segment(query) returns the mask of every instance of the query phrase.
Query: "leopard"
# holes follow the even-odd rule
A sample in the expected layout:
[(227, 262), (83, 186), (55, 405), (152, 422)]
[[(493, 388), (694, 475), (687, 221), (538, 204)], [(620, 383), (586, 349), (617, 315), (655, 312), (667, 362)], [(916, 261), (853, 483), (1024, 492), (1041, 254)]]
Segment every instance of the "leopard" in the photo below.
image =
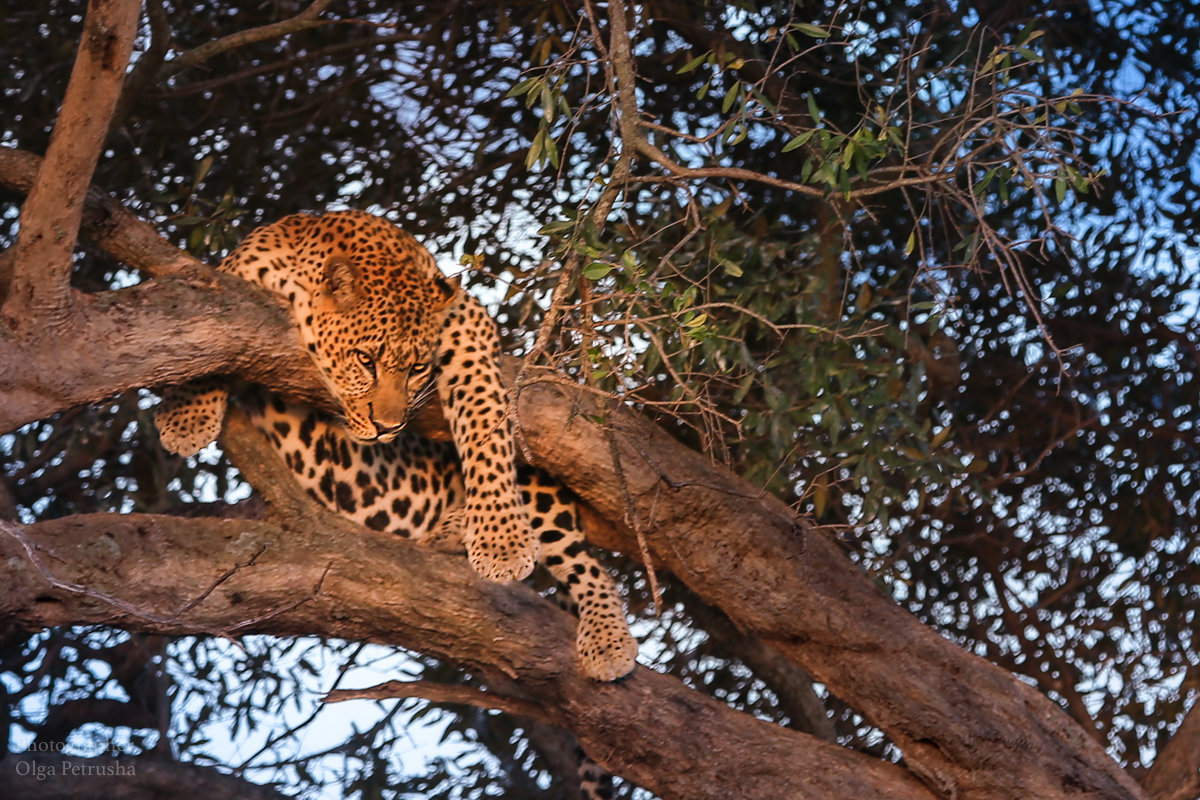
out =
[[(588, 549), (577, 497), (553, 477), (519, 461), (499, 365), (500, 343), (497, 326), (481, 302), (442, 274), (432, 254), (410, 234), (383, 217), (351, 210), (291, 215), (252, 231), (218, 266), (273, 293), (290, 312), (301, 342), (340, 413), (299, 405), (261, 388), (246, 392), (241, 404), (305, 491), (317, 501), (373, 531), (396, 535), (435, 549), (464, 552), (475, 571), (490, 581), (522, 580), (540, 563), (559, 586), (559, 603), (577, 615), (575, 651), (581, 673), (599, 682), (626, 678), (636, 666), (637, 648), (615, 580)], [(228, 381), (206, 378), (166, 389), (155, 420), (164, 448), (190, 456), (217, 438), (231, 397)], [(436, 395), (449, 430), (449, 438), (433, 436), (411, 422)]]

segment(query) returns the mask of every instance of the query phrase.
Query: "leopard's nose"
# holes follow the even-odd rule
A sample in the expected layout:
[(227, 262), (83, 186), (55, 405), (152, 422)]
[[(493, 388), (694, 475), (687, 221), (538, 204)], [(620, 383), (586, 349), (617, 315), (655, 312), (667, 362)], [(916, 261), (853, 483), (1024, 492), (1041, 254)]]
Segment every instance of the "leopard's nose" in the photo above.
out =
[(378, 438), (387, 439), (393, 438), (402, 431), (405, 426), (403, 422), (391, 426), (383, 424), (375, 420), (371, 420), (376, 430)]

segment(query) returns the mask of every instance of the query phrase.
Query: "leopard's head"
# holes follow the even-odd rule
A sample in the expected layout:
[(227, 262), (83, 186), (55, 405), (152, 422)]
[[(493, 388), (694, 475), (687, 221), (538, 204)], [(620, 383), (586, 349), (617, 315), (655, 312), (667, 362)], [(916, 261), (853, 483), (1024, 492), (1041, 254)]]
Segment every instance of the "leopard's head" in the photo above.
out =
[(304, 333), (313, 358), (329, 389), (341, 405), (348, 431), (358, 440), (390, 442), (398, 435), (417, 407), (434, 389), (433, 383), (438, 347), (447, 309), (456, 297), (458, 287), (441, 276), (416, 276), (407, 264), (368, 265), (342, 253), (329, 257), (319, 287), (313, 296), (311, 322)]
[(429, 252), (410, 235), (382, 218), (354, 210), (317, 215), (294, 215), (254, 232), (231, 258), (230, 269), (267, 286), (289, 302), (302, 339), (328, 390), (341, 407), (349, 434), (364, 442), (392, 441), (409, 420), (422, 400), (436, 389), (433, 384), (438, 348), (447, 311), (458, 295), (458, 284), (442, 276)]

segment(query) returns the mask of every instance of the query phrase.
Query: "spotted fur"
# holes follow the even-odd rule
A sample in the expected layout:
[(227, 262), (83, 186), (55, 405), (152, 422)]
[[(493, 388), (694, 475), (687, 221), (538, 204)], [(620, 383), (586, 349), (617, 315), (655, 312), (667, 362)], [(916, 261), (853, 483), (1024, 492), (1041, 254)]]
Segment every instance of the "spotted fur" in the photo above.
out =
[[(585, 549), (575, 502), (567, 490), (533, 469), (518, 467), (497, 365), (499, 345), (494, 323), (480, 304), (441, 276), (431, 255), (410, 236), (383, 219), (359, 212), (335, 212), (319, 216), (294, 215), (253, 232), (220, 266), (264, 287), (285, 299), (323, 381), (344, 410), (341, 420), (270, 397), (251, 404), (251, 416), (274, 444), (303, 487), (318, 501), (374, 530), (401, 535), (428, 545), (454, 549), (460, 541), (477, 572), (496, 580), (526, 577), (538, 557), (565, 590), (578, 615), (577, 654), (583, 673), (599, 680), (614, 680), (632, 670), (637, 646), (628, 630), (620, 597), (611, 579)], [(227, 397), (220, 385), (208, 381), (168, 392), (156, 422), (166, 448), (189, 455), (217, 437)], [(436, 442), (405, 428), (418, 406), (436, 390), (451, 430), (452, 442)]]

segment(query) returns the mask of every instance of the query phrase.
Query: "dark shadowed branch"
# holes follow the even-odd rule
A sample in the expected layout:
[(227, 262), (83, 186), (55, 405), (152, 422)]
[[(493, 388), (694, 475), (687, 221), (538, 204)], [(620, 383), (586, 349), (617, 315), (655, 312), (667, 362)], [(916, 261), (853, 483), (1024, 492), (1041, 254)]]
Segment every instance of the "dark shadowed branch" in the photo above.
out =
[(93, 757), (79, 757), (53, 753), (18, 753), (0, 759), (0, 773), (8, 796), (31, 800), (76, 800), (87, 797), (103, 797), (107, 800), (160, 800), (165, 797), (220, 797), (229, 800), (282, 800), (285, 796), (271, 788), (254, 784), (211, 768), (152, 755), (136, 757), (100, 755)]

